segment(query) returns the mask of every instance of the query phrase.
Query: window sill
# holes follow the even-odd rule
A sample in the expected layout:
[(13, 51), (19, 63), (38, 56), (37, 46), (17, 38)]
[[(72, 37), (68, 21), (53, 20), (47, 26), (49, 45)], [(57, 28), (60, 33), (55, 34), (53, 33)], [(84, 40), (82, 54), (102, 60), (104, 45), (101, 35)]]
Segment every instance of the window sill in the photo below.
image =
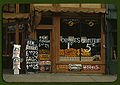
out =
[(102, 64), (100, 65), (104, 64), (102, 65), (106, 64), (102, 61), (58, 61), (60, 62), (56, 62), (56, 64)]

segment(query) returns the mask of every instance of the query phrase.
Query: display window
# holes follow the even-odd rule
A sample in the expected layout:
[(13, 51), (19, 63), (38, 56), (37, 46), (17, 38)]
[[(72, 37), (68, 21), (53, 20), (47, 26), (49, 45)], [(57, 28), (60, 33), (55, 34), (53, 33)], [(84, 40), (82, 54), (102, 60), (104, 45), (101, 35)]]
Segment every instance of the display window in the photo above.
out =
[(101, 56), (100, 58), (101, 54), (101, 27), (100, 22), (101, 22), (99, 17), (95, 18), (96, 17), (86, 17), (84, 18), (61, 18), (60, 21), (60, 49), (59, 53), (60, 53), (59, 61), (101, 61)]

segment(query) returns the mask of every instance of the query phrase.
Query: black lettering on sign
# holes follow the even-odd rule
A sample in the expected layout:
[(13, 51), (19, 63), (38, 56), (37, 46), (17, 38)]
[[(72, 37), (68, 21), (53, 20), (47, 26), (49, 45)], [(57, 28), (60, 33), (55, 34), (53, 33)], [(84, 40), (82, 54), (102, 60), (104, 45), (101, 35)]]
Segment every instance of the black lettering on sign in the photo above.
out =
[(32, 72), (37, 72), (39, 67), (38, 66), (38, 44), (37, 40), (26, 40), (26, 72), (30, 73), (29, 72), (31, 73)]

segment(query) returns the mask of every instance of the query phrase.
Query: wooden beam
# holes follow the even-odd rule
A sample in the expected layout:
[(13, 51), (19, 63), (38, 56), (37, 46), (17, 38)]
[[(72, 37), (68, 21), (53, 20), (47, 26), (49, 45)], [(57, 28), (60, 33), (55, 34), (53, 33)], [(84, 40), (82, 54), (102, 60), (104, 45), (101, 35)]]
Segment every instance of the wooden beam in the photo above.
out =
[(54, 29), (54, 26), (50, 25), (38, 25), (34, 28), (37, 29), (43, 29), (46, 30), (44, 29), (50, 30)]
[(60, 62), (56, 62), (56, 64), (62, 64), (60, 65), (69, 64), (90, 64), (91, 66), (91, 64), (95, 65), (93, 64), (97, 65), (95, 64), (100, 65), (106, 65), (101, 61), (58, 61)]
[(62, 73), (77, 73), (81, 74), (79, 73), (92, 74), (104, 74), (106, 72), (102, 69), (105, 69), (105, 65), (100, 65), (100, 69), (95, 71), (96, 70), (90, 70), (86, 71), (88, 70), (75, 71), (62, 70), (57, 70), (57, 72)]
[(52, 4), (52, 6), (60, 6), (60, 4)]
[(16, 4), (16, 13), (19, 13), (19, 4)]
[(32, 13), (33, 9), (33, 4), (30, 4), (30, 13)]
[(101, 8), (105, 8), (105, 4), (101, 4)]

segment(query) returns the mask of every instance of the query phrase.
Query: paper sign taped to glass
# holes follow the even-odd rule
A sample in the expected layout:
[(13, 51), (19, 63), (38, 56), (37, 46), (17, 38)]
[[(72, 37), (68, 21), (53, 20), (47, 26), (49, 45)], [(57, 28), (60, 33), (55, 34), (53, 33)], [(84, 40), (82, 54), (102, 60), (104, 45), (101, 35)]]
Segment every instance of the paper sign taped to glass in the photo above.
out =
[(20, 58), (14, 58), (13, 61), (13, 69), (21, 69), (20, 66)]
[(21, 45), (15, 45), (14, 43), (13, 53), (13, 57), (11, 58), (16, 58), (14, 57), (20, 58), (20, 49)]

